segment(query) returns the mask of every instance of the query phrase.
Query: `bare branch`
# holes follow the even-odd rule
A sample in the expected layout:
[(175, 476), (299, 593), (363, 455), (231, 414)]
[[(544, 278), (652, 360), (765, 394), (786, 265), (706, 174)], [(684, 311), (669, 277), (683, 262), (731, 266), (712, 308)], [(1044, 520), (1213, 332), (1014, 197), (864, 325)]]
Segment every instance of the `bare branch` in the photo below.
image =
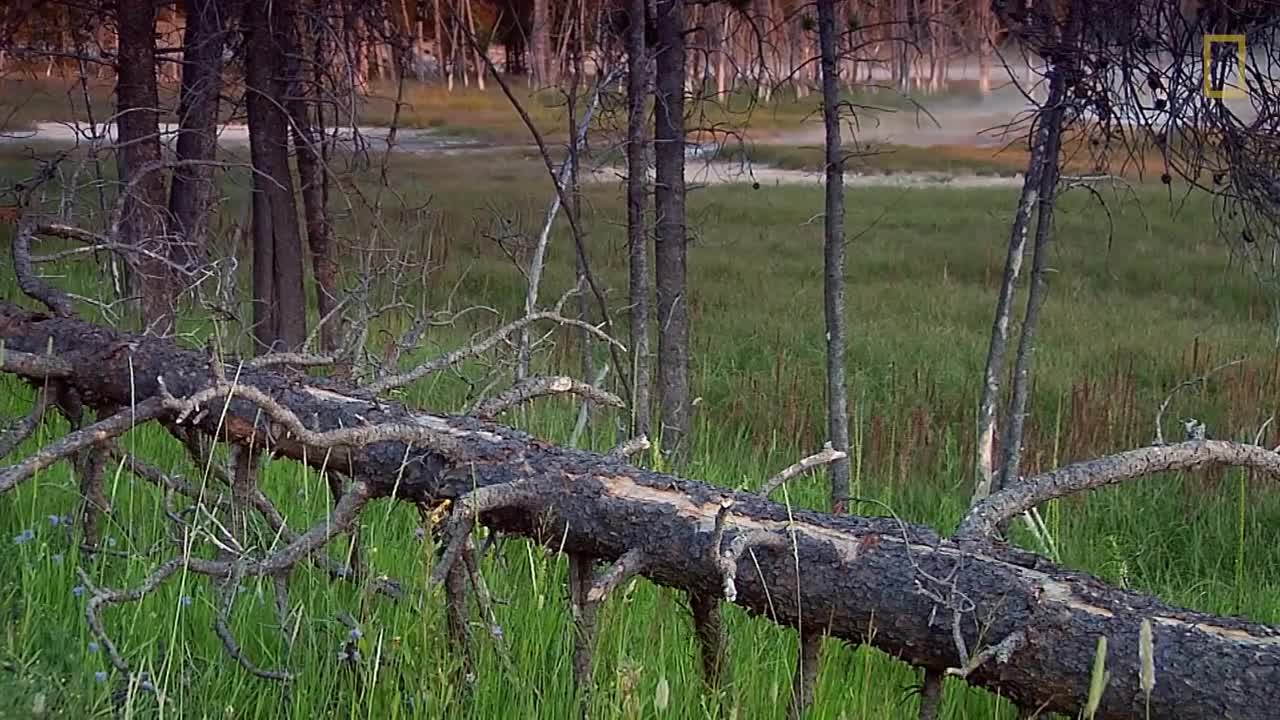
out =
[(1008, 662), (1013, 653), (1022, 647), (1026, 642), (1025, 634), (1021, 632), (1014, 632), (996, 644), (987, 647), (976, 654), (961, 668), (950, 668), (946, 671), (947, 675), (964, 679), (994, 657), (1001, 664)]
[(431, 360), (405, 372), (386, 376), (363, 387), (367, 391), (378, 394), (407, 385), (431, 374), (454, 366), (463, 361), (484, 354), (521, 329), (537, 322), (548, 321), (583, 329), (605, 342), (615, 345), (625, 351), (626, 347), (595, 326), (577, 319), (561, 315), (558, 310), (537, 312), (503, 326), (483, 340)]
[(1221, 440), (1197, 440), (1170, 445), (1144, 447), (1110, 456), (1069, 465), (1026, 480), (989, 497), (971, 509), (956, 532), (956, 538), (973, 539), (987, 538), (1002, 523), (1049, 500), (1158, 473), (1190, 470), (1209, 465), (1246, 467), (1264, 472), (1273, 477), (1280, 476), (1280, 454), (1259, 446)]
[(19, 287), (24, 294), (40, 302), (60, 317), (72, 317), (76, 315), (71, 299), (62, 291), (47, 283), (35, 274), (31, 255), (30, 246), (35, 234), (35, 226), (29, 221), (23, 220), (12, 242), (11, 254), (13, 266)]
[(0, 370), (16, 374), (31, 379), (49, 379), (70, 377), (73, 373), (71, 365), (60, 357), (49, 355), (39, 355), (6, 349), (0, 342)]
[(497, 396), (478, 402), (470, 413), (487, 418), (492, 418), (512, 408), (538, 398), (560, 394), (570, 393), (598, 403), (621, 408), (625, 406), (621, 398), (594, 385), (566, 376), (541, 376), (524, 379)]
[(636, 547), (628, 551), (612, 564), (606, 572), (594, 581), (586, 594), (586, 602), (591, 603), (598, 603), (621, 584), (644, 570), (648, 561), (645, 553)]
[(1155, 418), (1155, 437), (1152, 445), (1164, 445), (1165, 441), (1162, 430), (1164, 414), (1176, 395), (1181, 391), (1189, 387), (1206, 383), (1215, 374), (1227, 368), (1243, 363), (1245, 359), (1241, 358), (1218, 365), (1202, 375), (1179, 383), (1172, 388), (1161, 404)]
[(42, 421), (49, 404), (48, 394), (49, 390), (45, 388), (39, 388), (36, 393), (35, 401), (30, 412), (0, 434), (0, 458), (6, 457), (38, 428)]
[(0, 493), (6, 492), (38, 472), (73, 454), (109, 439), (123, 434), (139, 424), (152, 420), (166, 413), (168, 409), (164, 401), (158, 398), (151, 398), (92, 425), (71, 433), (43, 448), (23, 461), (0, 470)]
[(821, 451), (805, 458), (783, 470), (766, 482), (759, 492), (761, 496), (766, 497), (789, 480), (823, 466), (834, 463), (847, 457), (847, 453), (835, 450), (830, 442), (827, 442)]
[(314, 367), (331, 365), (337, 362), (337, 359), (331, 356), (305, 353), (277, 352), (257, 356), (245, 362), (246, 366), (254, 368), (265, 368), (284, 365), (299, 367)]

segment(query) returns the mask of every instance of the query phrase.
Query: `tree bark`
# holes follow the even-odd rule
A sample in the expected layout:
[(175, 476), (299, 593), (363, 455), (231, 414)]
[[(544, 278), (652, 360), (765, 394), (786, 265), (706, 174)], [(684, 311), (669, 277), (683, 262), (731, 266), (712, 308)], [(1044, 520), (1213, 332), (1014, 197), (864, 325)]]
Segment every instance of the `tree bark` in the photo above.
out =
[(246, 4), (245, 28), (247, 35), (246, 60), (246, 88), (251, 157), (254, 170), (252, 178), (253, 276), (253, 335), (257, 352), (300, 349), (307, 336), (302, 252), (292, 176), (289, 163), (289, 126), (283, 103), (286, 97), (283, 82), (286, 69), (282, 49), (288, 47), (287, 14), (282, 4), (293, 0), (277, 0), (272, 3), (250, 2)]
[(176, 241), (182, 244), (174, 256), (189, 267), (206, 257), (209, 217), (216, 190), (213, 180), (214, 168), (210, 163), (216, 158), (219, 99), (222, 86), (223, 54), (232, 11), (220, 0), (183, 0), (185, 23), (178, 118), (179, 132), (176, 144), (176, 163), (171, 182), (168, 206)]
[[(315, 15), (323, 11), (319, 2), (311, 2), (308, 15), (302, 18), (291, 16), (287, 25), (290, 40), (286, 60), (291, 88), (287, 102), (302, 199), (307, 239), (314, 278), (319, 329), (320, 349), (326, 353), (335, 353), (340, 349), (342, 334), (341, 318), (334, 313), (339, 303), (339, 267), (332, 241), (328, 206), (329, 174), (320, 149), (324, 140), (323, 129), (318, 132), (312, 117), (320, 118), (321, 108), (315, 101), (319, 94), (320, 69), (328, 60), (319, 36), (324, 31)], [(310, 44), (313, 62), (303, 64)]]
[(974, 503), (984, 498), (993, 490), (995, 441), (998, 426), (997, 409), (999, 403), (1013, 302), (1024, 256), (1032, 208), (1036, 205), (1044, 162), (1047, 124), (1042, 123), (1032, 142), (1031, 152), (1018, 204), (1015, 211), (1001, 285), (997, 300), (979, 401), (975, 469)]
[[(119, 230), (122, 242), (140, 247), (161, 258), (168, 256), (171, 249), (165, 235), (165, 188), (160, 163), (155, 41), (156, 9), (152, 0), (120, 0), (117, 7), (119, 34), (118, 82), (117, 86), (118, 168), (123, 191)], [(178, 287), (171, 271), (163, 261), (145, 256), (132, 265), (136, 290), (141, 296), (141, 311), (143, 323), (148, 332), (165, 335), (173, 331)]]
[(827, 346), (827, 416), (828, 438), (833, 448), (847, 455), (830, 466), (832, 508), (835, 513), (845, 512), (850, 494), (850, 461), (847, 456), (849, 440), (845, 356), (846, 350), (845, 249), (844, 226), (844, 162), (840, 124), (837, 44), (835, 20), (835, 0), (819, 0), (818, 7), (825, 133), (826, 167), (824, 232), (824, 310)]
[(552, 21), (549, 4), (549, 0), (533, 0), (533, 8), (531, 26), (531, 41), (529, 45), (533, 81), (536, 88), (544, 88), (552, 84), (554, 80), (551, 59), (552, 48), (551, 37), (551, 25)]
[[(835, 638), (871, 645), (906, 662), (935, 671), (964, 667), (966, 659), (987, 659), (955, 674), (1026, 707), (1076, 716), (1086, 701), (1098, 636), (1108, 637), (1110, 679), (1095, 717), (1108, 720), (1136, 720), (1148, 717), (1140, 682), (1139, 629), (1145, 620), (1154, 630), (1155, 678), (1149, 717), (1262, 719), (1272, 717), (1280, 698), (1280, 628), (1178, 609), (1141, 594), (1112, 587), (1000, 543), (945, 540), (929, 529), (886, 518), (837, 516), (788, 508), (760, 497), (637, 468), (617, 458), (553, 446), (499, 425), (463, 416), (417, 413), (363, 394), (248, 367), (237, 378), (238, 387), (255, 389), (304, 420), (305, 434), (381, 425), (383, 434), (333, 445), (279, 425), (242, 393), (222, 412), (192, 413), (182, 424), (226, 442), (244, 446), (266, 442), (271, 453), (349, 475), (370, 495), (433, 505), (444, 499), (476, 508), (484, 525), (600, 561), (642, 557), (642, 575), (656, 583), (690, 592), (726, 596), (755, 615), (795, 628), (821, 617), (823, 631)], [(0, 336), (9, 352), (0, 358), (0, 369), (40, 382), (44, 373), (22, 365), (24, 357), (53, 356), (62, 364), (63, 381), (95, 409), (159, 401), (163, 389), (182, 399), (218, 383), (204, 353), (179, 349), (167, 340), (130, 336), (73, 319), (57, 319), (0, 303)], [(246, 577), (276, 572), (275, 564), (244, 567)], [(400, 432), (432, 434), (406, 446)], [(193, 556), (185, 561), (197, 572), (210, 562)]]
[(655, 165), (655, 261), (658, 339), (658, 373), (661, 413), (661, 445), (664, 453), (676, 461), (686, 453), (690, 426), (689, 383), (689, 302), (687, 276), (686, 215), (685, 211), (684, 98), (685, 37), (684, 32), (684, 0), (661, 0), (657, 6), (656, 30)]
[(650, 64), (646, 40), (646, 0), (628, 0), (627, 52), (628, 56), (627, 229), (629, 268), (629, 316), (633, 382), (632, 436), (651, 435), (651, 386), (650, 349), (651, 293), (648, 230), (646, 223), (648, 160), (648, 132), (646, 126), (650, 76)]
[(1030, 388), (1030, 375), (1035, 349), (1037, 327), (1047, 288), (1046, 273), (1060, 167), (1059, 155), (1065, 110), (1063, 104), (1066, 92), (1064, 71), (1059, 65), (1051, 67), (1049, 99), (1043, 118), (1045, 126), (1045, 140), (1039, 183), (1036, 231), (1029, 291), (1014, 368), (1012, 394), (1003, 442), (1003, 455), (997, 489), (1008, 487), (1019, 478), (1021, 454)]

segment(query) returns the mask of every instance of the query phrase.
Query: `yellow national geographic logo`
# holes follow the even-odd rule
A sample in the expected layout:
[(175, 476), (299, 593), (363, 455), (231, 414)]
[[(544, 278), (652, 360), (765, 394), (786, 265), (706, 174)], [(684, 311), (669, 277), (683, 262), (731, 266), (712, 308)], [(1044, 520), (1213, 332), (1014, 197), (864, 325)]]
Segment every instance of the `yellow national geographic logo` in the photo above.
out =
[[(1234, 99), (1246, 97), (1246, 39), (1244, 35), (1228, 34), (1208, 34), (1203, 37), (1204, 84), (1203, 91), (1205, 96), (1212, 99)], [(1235, 51), (1232, 55), (1236, 63), (1235, 76), (1239, 80), (1238, 87), (1228, 86), (1224, 75), (1218, 71), (1219, 63), (1228, 61), (1226, 57), (1220, 57), (1215, 63), (1214, 52), (1215, 46), (1228, 45), (1235, 45)], [(1214, 88), (1215, 79), (1223, 77), (1222, 86)]]

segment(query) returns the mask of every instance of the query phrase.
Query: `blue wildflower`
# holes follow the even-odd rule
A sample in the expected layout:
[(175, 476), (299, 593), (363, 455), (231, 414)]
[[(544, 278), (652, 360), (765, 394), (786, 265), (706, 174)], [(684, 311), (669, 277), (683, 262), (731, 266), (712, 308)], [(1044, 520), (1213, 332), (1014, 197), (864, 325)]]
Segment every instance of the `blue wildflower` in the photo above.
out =
[(34, 539), (35, 535), (34, 531), (28, 528), (23, 530), (13, 538), (13, 543), (17, 545), (22, 545)]
[(62, 522), (62, 518), (58, 515), (48, 515), (48, 521), (50, 525), (56, 527)]
[(90, 641), (87, 646), (89, 653), (97, 653), (99, 649), (99, 644), (95, 641)]
[(193, 601), (192, 597), (187, 595), (183, 595), (180, 599), (181, 604), (185, 607), (189, 607), (192, 605)]
[(348, 640), (353, 641), (359, 640), (363, 635), (361, 629), (357, 627), (352, 627), (349, 632), (348, 636)]
[(98, 671), (94, 673), (95, 680), (100, 683), (105, 682), (108, 676), (107, 672), (103, 671)]
[(72, 591), (73, 595), (78, 598), (82, 596), (85, 591), (85, 587), (82, 585), (78, 585), (74, 587), (73, 586)]

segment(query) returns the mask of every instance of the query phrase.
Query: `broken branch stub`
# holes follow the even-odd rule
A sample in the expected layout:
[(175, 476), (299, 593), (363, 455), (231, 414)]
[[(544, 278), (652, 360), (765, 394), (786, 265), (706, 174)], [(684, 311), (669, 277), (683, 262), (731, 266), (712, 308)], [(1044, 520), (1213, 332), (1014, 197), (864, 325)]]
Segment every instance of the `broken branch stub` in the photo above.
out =
[[(275, 555), (242, 566), (246, 576), (278, 573), (340, 534), (371, 498), (394, 497), (430, 507), (449, 499), (456, 506), (472, 493), (489, 488), (524, 488), (475, 515), (488, 528), (603, 561), (644, 557), (641, 575), (658, 584), (701, 595), (724, 597), (726, 574), (733, 580), (734, 602), (750, 613), (793, 628), (820, 618), (827, 636), (871, 645), (903, 661), (938, 672), (964, 666), (955, 637), (971, 649), (1020, 633), (1024, 641), (973, 668), (964, 681), (996, 691), (1021, 706), (1074, 714), (1084, 706), (1098, 636), (1108, 637), (1111, 678), (1096, 718), (1146, 718), (1139, 640), (1144, 623), (1149, 624), (1156, 682), (1149, 697), (1152, 717), (1268, 719), (1280, 702), (1280, 629), (1176, 608), (1149, 596), (1117, 588), (973, 534), (954, 541), (941, 538), (932, 530), (891, 519), (832, 515), (786, 507), (760, 497), (631, 466), (619, 458), (551, 445), (517, 431), (471, 417), (422, 413), (267, 369), (244, 368), (236, 381), (289, 411), (303, 427), (287, 429), (240, 392), (224, 395), (225, 412), (193, 413), (187, 427), (222, 441), (246, 445), (268, 436), (270, 452), (349, 476), (349, 489), (329, 522), (312, 527)], [(0, 338), (9, 349), (61, 357), (71, 371), (63, 381), (93, 408), (127, 406), (132, 399), (161, 398), (160, 377), (174, 398), (189, 398), (219, 384), (201, 353), (180, 349), (168, 341), (124, 335), (77, 320), (54, 318), (0, 303)], [(229, 565), (191, 557), (186, 567), (204, 574), (230, 573)], [(712, 545), (721, 545), (719, 556), (744, 548), (733, 562), (718, 561)], [(400, 429), (389, 433), (363, 429), (383, 425)], [(335, 436), (343, 427), (362, 431)]]

